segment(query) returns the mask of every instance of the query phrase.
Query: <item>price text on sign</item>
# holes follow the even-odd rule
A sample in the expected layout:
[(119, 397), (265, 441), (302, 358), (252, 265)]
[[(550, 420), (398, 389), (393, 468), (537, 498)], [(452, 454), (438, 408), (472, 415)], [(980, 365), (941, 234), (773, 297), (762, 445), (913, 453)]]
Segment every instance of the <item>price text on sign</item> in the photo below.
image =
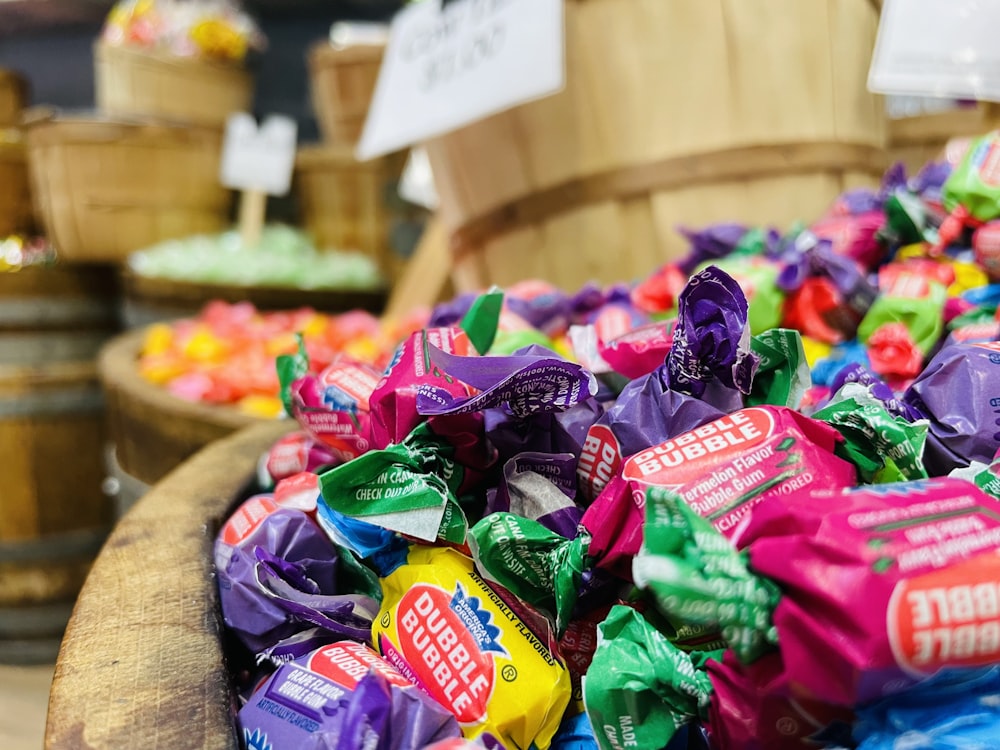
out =
[(559, 91), (564, 83), (563, 0), (456, 0), (442, 7), (438, 0), (428, 0), (403, 8), (393, 21), (386, 53), (358, 152), (359, 159), (372, 158), (452, 130), (508, 108)]
[(296, 148), (297, 126), (293, 119), (280, 115), (272, 115), (266, 118), (259, 127), (251, 114), (237, 113), (228, 117), (219, 180), (227, 187), (238, 190), (255, 191), (272, 195), (285, 195), (290, 188)]

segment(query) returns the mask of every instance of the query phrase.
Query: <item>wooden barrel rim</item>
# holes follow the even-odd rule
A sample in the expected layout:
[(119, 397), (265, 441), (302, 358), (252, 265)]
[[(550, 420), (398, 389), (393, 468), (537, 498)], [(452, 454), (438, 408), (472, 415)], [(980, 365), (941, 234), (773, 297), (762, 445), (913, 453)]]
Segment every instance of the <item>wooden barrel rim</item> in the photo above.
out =
[(215, 442), (184, 463), (141, 498), (117, 525), (94, 564), (78, 600), (62, 644), (50, 695), (45, 747), (50, 749), (89, 748), (96, 750), (130, 747), (161, 748), (188, 747), (235, 750), (240, 747), (234, 727), (235, 696), (222, 649), (222, 626), (212, 554), (216, 533), (255, 474), (257, 457), (288, 431), (287, 423), (262, 423)]
[(244, 286), (194, 282), (144, 276), (125, 268), (122, 273), (126, 297), (131, 300), (167, 304), (197, 304), (219, 299), (232, 303), (248, 300), (263, 309), (284, 309), (308, 307), (325, 312), (341, 312), (359, 308), (374, 313), (381, 312), (389, 293), (385, 288), (371, 291), (344, 289), (300, 289), (278, 286)]
[(319, 42), (309, 49), (308, 56), (310, 67), (324, 67), (328, 65), (332, 67), (345, 63), (370, 62), (375, 62), (381, 59), (385, 52), (386, 46), (381, 44), (359, 44), (341, 48), (335, 47), (328, 42)]
[(108, 44), (98, 39), (93, 46), (94, 56), (99, 56), (111, 54), (141, 62), (150, 62), (160, 66), (166, 66), (182, 69), (185, 75), (196, 74), (197, 70), (214, 70), (226, 73), (249, 77), (249, 72), (245, 64), (232, 61), (220, 60), (209, 60), (191, 57), (181, 57), (158, 51), (143, 50), (122, 46)]
[(50, 108), (39, 107), (27, 110), (24, 123), (29, 149), (37, 146), (135, 142), (164, 145), (186, 145), (192, 143), (209, 144), (216, 148), (222, 142), (222, 131), (206, 126), (191, 124), (176, 124), (165, 121), (140, 118), (112, 117), (97, 115), (64, 115)]
[(886, 157), (883, 149), (868, 144), (836, 142), (810, 142), (759, 145), (718, 150), (669, 158), (654, 162), (632, 165), (574, 179), (510, 201), (480, 216), (472, 218), (452, 232), (451, 252), (457, 261), (475, 253), (489, 240), (503, 234), (541, 222), (563, 213), (595, 203), (633, 198), (655, 192), (725, 181), (745, 180), (829, 171), (856, 171), (881, 175), (885, 167)]
[(122, 334), (109, 341), (102, 349), (98, 357), (98, 371), (101, 382), (130, 400), (142, 403), (165, 415), (172, 414), (193, 420), (217, 425), (235, 430), (260, 423), (261, 419), (240, 412), (229, 406), (212, 406), (186, 401), (174, 396), (164, 389), (146, 381), (138, 372), (137, 361), (146, 331), (141, 329)]

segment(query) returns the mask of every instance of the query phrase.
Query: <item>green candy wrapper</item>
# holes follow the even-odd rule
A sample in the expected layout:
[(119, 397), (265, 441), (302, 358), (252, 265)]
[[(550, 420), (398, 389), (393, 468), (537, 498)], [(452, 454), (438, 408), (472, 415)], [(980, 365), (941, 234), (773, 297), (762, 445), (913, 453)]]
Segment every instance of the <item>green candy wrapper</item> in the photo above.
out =
[(751, 349), (761, 359), (747, 401), (748, 406), (769, 404), (797, 409), (806, 391), (812, 384), (810, 371), (799, 332), (791, 329), (774, 328), (751, 338)]
[(320, 474), (321, 502), (337, 512), (428, 542), (441, 541), (463, 544), (466, 536), (466, 520), (456, 497), (464, 477), (464, 469), (454, 461), (454, 448), (447, 440), (434, 434), (426, 423), (420, 425), (401, 443), (392, 445), (383, 450), (371, 451), (335, 468)]
[(992, 131), (971, 143), (962, 160), (942, 186), (942, 201), (949, 213), (939, 228), (937, 242), (932, 250), (932, 254), (939, 254), (958, 239), (966, 226), (976, 226), (1000, 216), (1000, 131)]
[(742, 661), (751, 662), (777, 643), (777, 632), (771, 621), (771, 615), (780, 598), (780, 592), (776, 585), (749, 572), (746, 552), (739, 552), (717, 531), (672, 491), (652, 486), (646, 494), (646, 519), (643, 546), (633, 562), (633, 575), (636, 585), (650, 592), (660, 610), (673, 620), (683, 623), (717, 627), (725, 641)]
[(489, 515), (473, 526), (469, 533), (469, 544), (483, 577), (506, 588), (523, 600), (555, 616), (558, 634), (564, 631), (576, 601), (583, 574), (589, 566), (587, 552), (591, 538), (584, 530), (572, 541), (550, 530), (538, 522), (510, 513), (500, 512)]
[(478, 296), (474, 301), (460, 323), (460, 328), (465, 331), (477, 353), (484, 354), (490, 350), (496, 336), (498, 324), (503, 305), (503, 292), (494, 286), (486, 293)]
[(947, 296), (945, 286), (912, 273), (901, 273), (886, 286), (866, 313), (858, 328), (857, 335), (860, 342), (866, 343), (875, 331), (884, 324), (898, 322), (905, 325), (913, 341), (925, 355), (936, 345), (943, 332), (943, 311)]
[(856, 466), (864, 483), (884, 483), (927, 478), (928, 474), (921, 459), (929, 424), (927, 420), (908, 421), (891, 415), (880, 401), (873, 396), (867, 388), (856, 383), (846, 383), (836, 394), (828, 405), (813, 414), (813, 418), (828, 423), (846, 439), (835, 448), (835, 453)]
[(779, 270), (777, 264), (755, 255), (744, 254), (713, 260), (711, 264), (721, 269), (737, 280), (748, 301), (747, 321), (752, 334), (759, 334), (780, 325), (782, 315), (782, 309), (785, 295), (777, 285)]
[(598, 647), (583, 683), (584, 701), (598, 745), (604, 750), (619, 750), (623, 748), (663, 748), (681, 726), (707, 712), (713, 689), (708, 675), (703, 668), (709, 657), (721, 661), (721, 652), (687, 654), (677, 649), (635, 610), (625, 606), (614, 606), (607, 619), (599, 626)]

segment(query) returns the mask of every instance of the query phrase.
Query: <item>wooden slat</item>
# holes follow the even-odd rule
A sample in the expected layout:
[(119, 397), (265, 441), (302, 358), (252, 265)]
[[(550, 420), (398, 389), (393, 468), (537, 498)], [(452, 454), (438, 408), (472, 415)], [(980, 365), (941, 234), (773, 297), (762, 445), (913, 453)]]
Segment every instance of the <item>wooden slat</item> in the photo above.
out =
[(239, 432), (208, 447), (174, 471), (139, 501), (117, 526), (99, 556), (79, 598), (62, 645), (50, 696), (45, 746), (51, 750), (93, 750), (202, 748), (206, 750), (236, 750), (239, 746), (234, 729), (234, 697), (220, 641), (222, 627), (211, 552), (217, 530), (254, 475), (258, 456), (290, 429), (287, 423), (268, 422)]

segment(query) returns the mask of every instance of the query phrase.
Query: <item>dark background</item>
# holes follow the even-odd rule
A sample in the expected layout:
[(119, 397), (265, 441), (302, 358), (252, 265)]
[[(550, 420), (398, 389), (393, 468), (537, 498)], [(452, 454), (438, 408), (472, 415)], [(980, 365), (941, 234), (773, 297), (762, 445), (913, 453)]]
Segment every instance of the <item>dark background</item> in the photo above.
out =
[[(92, 46), (112, 2), (105, 0), (10, 0), (0, 3), (0, 67), (17, 70), (28, 78), (31, 86), (31, 102), (75, 110), (94, 109)], [(268, 49), (252, 61), (256, 83), (255, 114), (283, 113), (293, 117), (299, 122), (299, 142), (306, 143), (319, 138), (309, 98), (306, 52), (313, 43), (327, 38), (330, 25), (337, 20), (388, 20), (403, 0), (245, 0), (243, 5), (257, 20), (268, 39)]]

